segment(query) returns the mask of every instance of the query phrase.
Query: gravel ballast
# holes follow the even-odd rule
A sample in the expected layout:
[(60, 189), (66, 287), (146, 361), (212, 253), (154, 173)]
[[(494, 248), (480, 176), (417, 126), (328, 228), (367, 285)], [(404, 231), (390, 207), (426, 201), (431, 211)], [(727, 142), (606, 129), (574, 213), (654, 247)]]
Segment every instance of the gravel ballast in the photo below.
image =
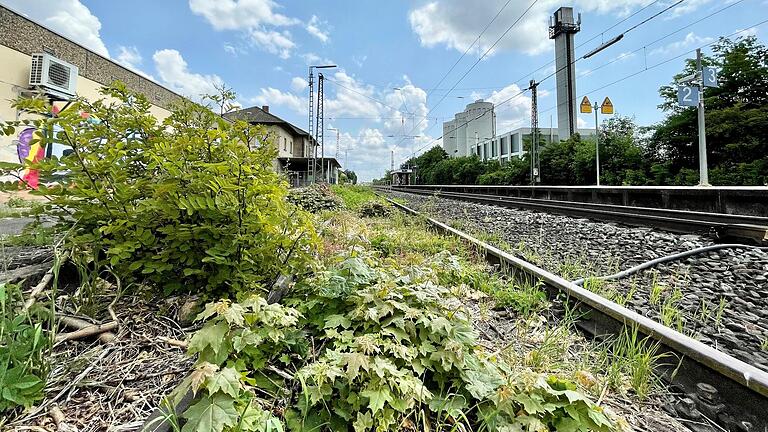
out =
[[(663, 264), (617, 281), (586, 285), (590, 288), (640, 313), (663, 323), (768, 372), (768, 252), (754, 249), (726, 249), (694, 256), (678, 261)], [(390, 197), (402, 199), (406, 205), (509, 251), (549, 271), (571, 280), (583, 277), (609, 275), (653, 259), (713, 244), (712, 240), (704, 236), (675, 234), (645, 227), (635, 227), (520, 209), (512, 209), (399, 192), (389, 192)]]

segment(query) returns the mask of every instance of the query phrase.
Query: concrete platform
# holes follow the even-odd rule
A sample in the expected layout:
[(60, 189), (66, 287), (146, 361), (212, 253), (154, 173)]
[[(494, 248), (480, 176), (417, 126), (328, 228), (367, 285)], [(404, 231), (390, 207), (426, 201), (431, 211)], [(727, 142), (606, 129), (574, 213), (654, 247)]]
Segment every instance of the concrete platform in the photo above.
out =
[(394, 189), (406, 191), (415, 189), (424, 190), (483, 194), (527, 198), (645, 207), (755, 216), (768, 216), (768, 187), (680, 187), (658, 186), (638, 187), (632, 186), (513, 186), (453, 185), (412, 185), (394, 187)]

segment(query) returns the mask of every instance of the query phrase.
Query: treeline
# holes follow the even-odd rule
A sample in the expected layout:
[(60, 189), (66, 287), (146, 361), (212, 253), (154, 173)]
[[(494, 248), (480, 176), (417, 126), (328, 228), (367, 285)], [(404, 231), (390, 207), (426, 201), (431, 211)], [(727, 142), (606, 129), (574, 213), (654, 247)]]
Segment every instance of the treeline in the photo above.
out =
[[(705, 93), (707, 144), (710, 183), (716, 185), (768, 185), (768, 49), (753, 36), (732, 40), (723, 38), (713, 46), (713, 56), (704, 58), (703, 64), (717, 68), (720, 87), (707, 89)], [(672, 83), (659, 89), (664, 102), (658, 107), (668, 114), (663, 121), (642, 129), (629, 117), (614, 117), (603, 122), (599, 129), (601, 173), (601, 185), (696, 185), (699, 179), (697, 109), (678, 107), (675, 83), (679, 77), (693, 74), (696, 62), (689, 60), (682, 72), (674, 77)], [(531, 183), (531, 162), (528, 154), (501, 165), (498, 161), (482, 161), (476, 157), (451, 158), (438, 146), (406, 162), (402, 167), (416, 167), (415, 181), (420, 184), (490, 184), (519, 185)], [(595, 162), (595, 138), (575, 135), (568, 140), (542, 144), (540, 154), (541, 182), (548, 185), (590, 185), (596, 183)], [(524, 139), (524, 150), (530, 148), (530, 136)]]

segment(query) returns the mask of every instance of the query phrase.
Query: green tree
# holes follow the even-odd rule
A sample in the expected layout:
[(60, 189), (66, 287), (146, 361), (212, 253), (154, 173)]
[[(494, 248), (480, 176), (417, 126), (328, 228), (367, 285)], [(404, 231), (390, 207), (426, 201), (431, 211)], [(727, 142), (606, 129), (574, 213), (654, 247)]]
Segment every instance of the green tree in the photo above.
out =
[[(714, 184), (759, 185), (768, 182), (768, 120), (768, 94), (765, 90), (768, 85), (768, 48), (758, 42), (754, 35), (734, 40), (723, 38), (713, 46), (713, 56), (704, 57), (703, 64), (718, 68), (719, 88), (708, 88), (705, 92), (708, 161), (711, 170), (710, 182)], [(699, 177), (690, 174), (698, 169), (698, 142), (697, 111), (695, 107), (686, 108), (678, 107), (676, 97), (676, 83), (661, 87), (660, 92), (665, 101), (659, 107), (668, 112), (667, 117), (655, 126), (650, 140), (656, 165), (652, 169), (655, 179), (674, 183), (695, 184)], [(681, 73), (675, 76), (675, 81), (679, 78), (694, 72), (695, 64), (690, 59)]]

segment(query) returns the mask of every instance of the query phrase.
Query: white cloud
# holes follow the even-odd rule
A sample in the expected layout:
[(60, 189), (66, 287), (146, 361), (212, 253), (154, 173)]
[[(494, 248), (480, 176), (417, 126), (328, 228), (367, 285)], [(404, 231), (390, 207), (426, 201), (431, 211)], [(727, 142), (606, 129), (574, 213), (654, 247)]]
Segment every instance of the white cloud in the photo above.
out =
[(124, 46), (118, 46), (118, 54), (116, 58), (116, 61), (124, 66), (134, 70), (138, 70), (143, 60), (143, 59), (136, 46), (132, 46), (128, 47)]
[[(234, 30), (243, 32), (254, 47), (276, 55), (283, 59), (289, 58), (296, 45), (290, 32), (279, 28), (301, 24), (300, 20), (277, 12), (281, 7), (278, 3), (272, 0), (189, 0), (189, 5), (192, 12), (203, 17), (217, 30)], [(312, 34), (311, 28), (317, 31), (316, 37), (324, 36), (327, 40), (327, 33), (323, 33), (319, 28), (320, 22), (314, 15), (306, 27)], [(238, 50), (233, 46), (229, 45), (230, 49), (225, 46), (226, 51), (232, 54), (237, 54)]]
[(89, 9), (78, 0), (61, 0), (53, 2), (46, 0), (2, 0), (1, 3), (25, 15), (31, 19), (42, 24), (105, 57), (109, 57), (109, 52), (100, 35), (101, 22)]
[(334, 64), (336, 63), (327, 58), (324, 58), (312, 52), (308, 52), (300, 55), (305, 61), (306, 65), (319, 65)]
[[(484, 28), (506, 2), (505, 0), (493, 0), (472, 3), (472, 13), (467, 13), (467, 4), (465, 0), (434, 0), (410, 10), (409, 17), (411, 27), (425, 47), (443, 46), (462, 52), (470, 47)], [(544, 0), (536, 3), (520, 22), (501, 40), (494, 50), (518, 51), (533, 55), (549, 50), (553, 46), (548, 37), (548, 19), (563, 2), (559, 0)], [(479, 54), (484, 53), (531, 4), (527, 1), (512, 1), (502, 12), (485, 33), (481, 40), (473, 46), (472, 53)], [(649, 4), (652, 0), (577, 0), (575, 6), (577, 12), (595, 12), (601, 14), (611, 13), (622, 16), (642, 6)]]
[[(411, 83), (408, 77), (403, 77), (401, 82), (385, 89), (378, 89), (363, 82), (342, 70), (326, 76), (341, 84), (337, 85), (329, 80), (325, 84), (325, 111), (326, 125), (346, 127), (340, 118), (352, 117), (361, 119), (363, 125), (356, 134), (341, 130), (340, 158), (344, 158), (344, 149), (349, 148), (349, 164), (358, 174), (362, 181), (382, 176), (384, 170), (389, 168), (390, 151), (394, 149), (396, 164), (408, 158), (413, 151), (433, 141), (433, 137), (426, 134), (431, 124), (427, 120), (421, 121), (428, 111), (425, 91)], [(300, 77), (294, 77), (291, 81), (291, 91), (284, 91), (270, 87), (262, 88), (257, 96), (250, 98), (249, 103), (283, 108), (303, 116), (307, 113), (306, 81)], [(336, 145), (335, 134), (330, 132), (325, 135), (325, 154), (335, 155)], [(417, 138), (403, 138), (407, 135), (421, 135)], [(279, 109), (273, 109), (277, 114)]]
[[(530, 122), (531, 100), (528, 93), (523, 93), (521, 88), (517, 84), (512, 84), (498, 91), (494, 91), (485, 100), (496, 105), (503, 103), (505, 105), (498, 106), (495, 110), (497, 118), (497, 135), (523, 126)], [(539, 90), (539, 96), (546, 96), (546, 92)]]
[(652, 50), (647, 54), (652, 55), (660, 55), (679, 54), (681, 50), (695, 47), (712, 42), (715, 39), (711, 37), (703, 37), (695, 35), (692, 31), (682, 39)]
[(306, 98), (303, 98), (289, 92), (284, 92), (278, 89), (269, 87), (260, 89), (260, 93), (249, 101), (260, 106), (264, 105), (285, 107), (292, 110), (297, 113), (306, 115), (307, 111), (308, 102)]
[(143, 62), (143, 58), (136, 46), (118, 46), (118, 54), (115, 60), (122, 65), (134, 72), (148, 79), (155, 81), (157, 80), (152, 75), (148, 74), (142, 70), (141, 66)]
[(266, 24), (277, 26), (294, 25), (300, 21), (275, 12), (279, 7), (273, 0), (189, 0), (189, 5), (192, 12), (203, 17), (217, 30), (246, 30)]
[(192, 99), (199, 100), (201, 95), (206, 94), (213, 94), (216, 92), (215, 85), (222, 86), (224, 81), (217, 75), (205, 75), (194, 73), (189, 70), (186, 62), (177, 50), (169, 49), (165, 49), (154, 52), (153, 58), (157, 72), (162, 82), (167, 86), (177, 92)]
[(265, 29), (260, 27), (261, 28), (255, 28), (250, 30), (250, 37), (254, 45), (270, 53), (278, 55), (280, 58), (285, 59), (289, 58), (291, 54), (291, 50), (295, 47), (295, 43), (292, 41), (290, 33), (286, 31), (280, 32)]
[(306, 90), (308, 86), (308, 81), (305, 79), (301, 77), (293, 77), (291, 81), (291, 90), (295, 92), (301, 92), (306, 91)]
[(310, 20), (306, 26), (306, 31), (318, 39), (323, 43), (327, 43), (330, 37), (328, 30), (322, 30), (320, 26), (327, 27), (327, 22), (320, 20), (320, 18), (313, 14)]

